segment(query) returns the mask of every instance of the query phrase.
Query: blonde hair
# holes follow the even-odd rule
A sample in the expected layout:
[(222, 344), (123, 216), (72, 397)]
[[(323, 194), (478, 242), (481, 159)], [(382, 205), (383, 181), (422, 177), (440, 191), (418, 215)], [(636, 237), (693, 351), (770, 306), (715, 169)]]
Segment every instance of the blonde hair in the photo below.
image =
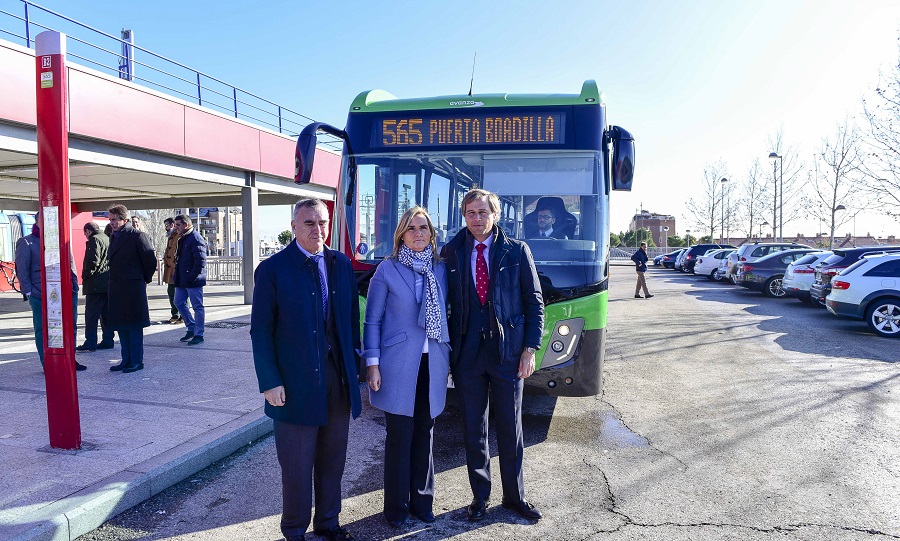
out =
[(467, 205), (475, 200), (484, 198), (487, 199), (488, 204), (492, 213), (498, 218), (500, 217), (501, 209), (499, 198), (495, 193), (479, 188), (473, 188), (466, 193), (462, 200), (461, 207), (461, 211), (464, 218)]
[(413, 218), (420, 215), (425, 217), (431, 235), (430, 244), (433, 254), (435, 263), (439, 258), (436, 245), (436, 232), (427, 210), (420, 206), (414, 206), (406, 211), (400, 218), (394, 234), (394, 246), (393, 255), (396, 259), (399, 255), (400, 248), (403, 244), (403, 236), (406, 232)]

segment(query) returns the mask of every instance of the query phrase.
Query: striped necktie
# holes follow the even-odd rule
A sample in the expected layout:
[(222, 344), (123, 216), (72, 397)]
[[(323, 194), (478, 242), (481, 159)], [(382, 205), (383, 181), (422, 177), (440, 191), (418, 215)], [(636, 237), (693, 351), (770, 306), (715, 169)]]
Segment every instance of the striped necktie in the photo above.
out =
[(328, 296), (327, 287), (327, 280), (320, 264), (323, 258), (323, 254), (322, 253), (311, 256), (312, 261), (316, 266), (322, 302), (323, 316), (327, 319), (327, 300)]

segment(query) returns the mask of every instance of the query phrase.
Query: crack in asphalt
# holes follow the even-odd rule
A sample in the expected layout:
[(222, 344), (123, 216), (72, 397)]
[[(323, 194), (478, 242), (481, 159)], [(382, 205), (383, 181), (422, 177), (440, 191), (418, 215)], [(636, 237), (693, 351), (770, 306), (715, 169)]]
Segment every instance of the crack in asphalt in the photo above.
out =
[(619, 410), (609, 402), (599, 398), (599, 402), (600, 402), (608, 407), (615, 415), (618, 421), (627, 429), (634, 434), (644, 439), (649, 447), (662, 455), (667, 456), (673, 459), (683, 467), (686, 472), (688, 468), (688, 465), (678, 457), (670, 452), (658, 448), (649, 438), (634, 430), (627, 424)]

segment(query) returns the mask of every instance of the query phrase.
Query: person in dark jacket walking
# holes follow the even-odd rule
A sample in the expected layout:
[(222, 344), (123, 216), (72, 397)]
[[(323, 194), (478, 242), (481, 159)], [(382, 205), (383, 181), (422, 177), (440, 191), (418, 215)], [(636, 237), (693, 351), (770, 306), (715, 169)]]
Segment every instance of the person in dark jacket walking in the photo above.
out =
[(451, 371), (462, 411), (467, 467), (473, 499), (467, 509), (469, 520), (479, 520), (485, 517), (491, 490), (490, 457), (488, 442), (488, 402), (492, 398), (491, 412), (495, 419), (503, 496), (502, 505), (531, 520), (538, 520), (543, 516), (525, 497), (523, 470), (524, 447), (521, 414), (523, 383), (535, 370), (535, 351), (540, 347), (544, 318), (542, 294), (538, 276), (530, 250), (525, 243), (509, 238), (496, 224), (500, 217), (500, 203), (496, 194), (480, 189), (472, 189), (463, 197), (461, 208), (467, 228), (459, 232), (443, 249), (441, 254), (447, 266)]
[(143, 328), (150, 326), (149, 309), (146, 287), (151, 281), (157, 265), (157, 259), (148, 236), (144, 233), (133, 228), (129, 219), (129, 211), (124, 205), (114, 205), (109, 208), (109, 219), (112, 230), (109, 252), (109, 262), (108, 309), (112, 328), (119, 332), (122, 354), (122, 363), (111, 366), (109, 370), (130, 373), (143, 369)]
[[(175, 304), (185, 324), (187, 331), (181, 341), (191, 345), (196, 345), (204, 342), (205, 309), (203, 303), (203, 288), (206, 283), (206, 266), (207, 246), (206, 242), (193, 226), (190, 217), (183, 215), (177, 215), (174, 220), (175, 228), (179, 235), (173, 282), (175, 286)], [(189, 298), (194, 314), (186, 305)]]
[[(114, 345), (114, 332), (111, 328), (108, 313), (108, 299), (109, 265), (108, 257), (109, 237), (102, 232), (99, 225), (95, 222), (91, 222), (84, 225), (83, 232), (86, 238), (86, 246), (82, 269), (82, 288), (85, 295), (85, 342), (74, 349), (78, 351), (94, 351), (98, 349), (112, 349)], [(102, 329), (102, 341), (98, 343), (98, 321)]]
[[(360, 348), (359, 291), (350, 259), (340, 252), (324, 247), (330, 220), (326, 204), (318, 199), (304, 199), (295, 204), (291, 226), (295, 238), (279, 252), (259, 263), (255, 273), (250, 335), (259, 389), (265, 396), (265, 414), (273, 419), (276, 451), (282, 474), (283, 511), (280, 526), (286, 541), (302, 541), (311, 518), (315, 534), (333, 541), (349, 541), (354, 537), (338, 523), (341, 506), (341, 480), (346, 460), (350, 417), (357, 418), (361, 410), (361, 397), (358, 382), (358, 358), (356, 352)], [(315, 491), (315, 513), (312, 517), (313, 478)]]
[(651, 298), (654, 296), (649, 293), (646, 282), (645, 275), (647, 268), (648, 257), (646, 252), (647, 246), (646, 242), (642, 242), (639, 249), (634, 253), (631, 259), (636, 265), (637, 280), (635, 292), (635, 298), (644, 298), (640, 294), (642, 288), (646, 298)]
[[(42, 290), (43, 282), (41, 262), (42, 258), (40, 232), (41, 226), (41, 212), (37, 212), (31, 234), (17, 240), (15, 250), (15, 262), (21, 290), (27, 298), (32, 312), (36, 346), (42, 368), (44, 365), (43, 308), (43, 295)], [(75, 331), (75, 340), (77, 341), (78, 282), (75, 272), (74, 260), (72, 260), (73, 327)], [(86, 370), (86, 366), (76, 362), (76, 371)]]

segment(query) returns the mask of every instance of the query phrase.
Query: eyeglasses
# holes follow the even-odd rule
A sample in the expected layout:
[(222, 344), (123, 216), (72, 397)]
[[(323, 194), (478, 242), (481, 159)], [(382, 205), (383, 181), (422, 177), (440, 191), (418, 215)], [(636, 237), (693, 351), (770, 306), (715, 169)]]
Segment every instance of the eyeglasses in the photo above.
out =
[(549, 215), (538, 215), (537, 218), (539, 220), (548, 220), (553, 219), (553, 216), (548, 214)]

